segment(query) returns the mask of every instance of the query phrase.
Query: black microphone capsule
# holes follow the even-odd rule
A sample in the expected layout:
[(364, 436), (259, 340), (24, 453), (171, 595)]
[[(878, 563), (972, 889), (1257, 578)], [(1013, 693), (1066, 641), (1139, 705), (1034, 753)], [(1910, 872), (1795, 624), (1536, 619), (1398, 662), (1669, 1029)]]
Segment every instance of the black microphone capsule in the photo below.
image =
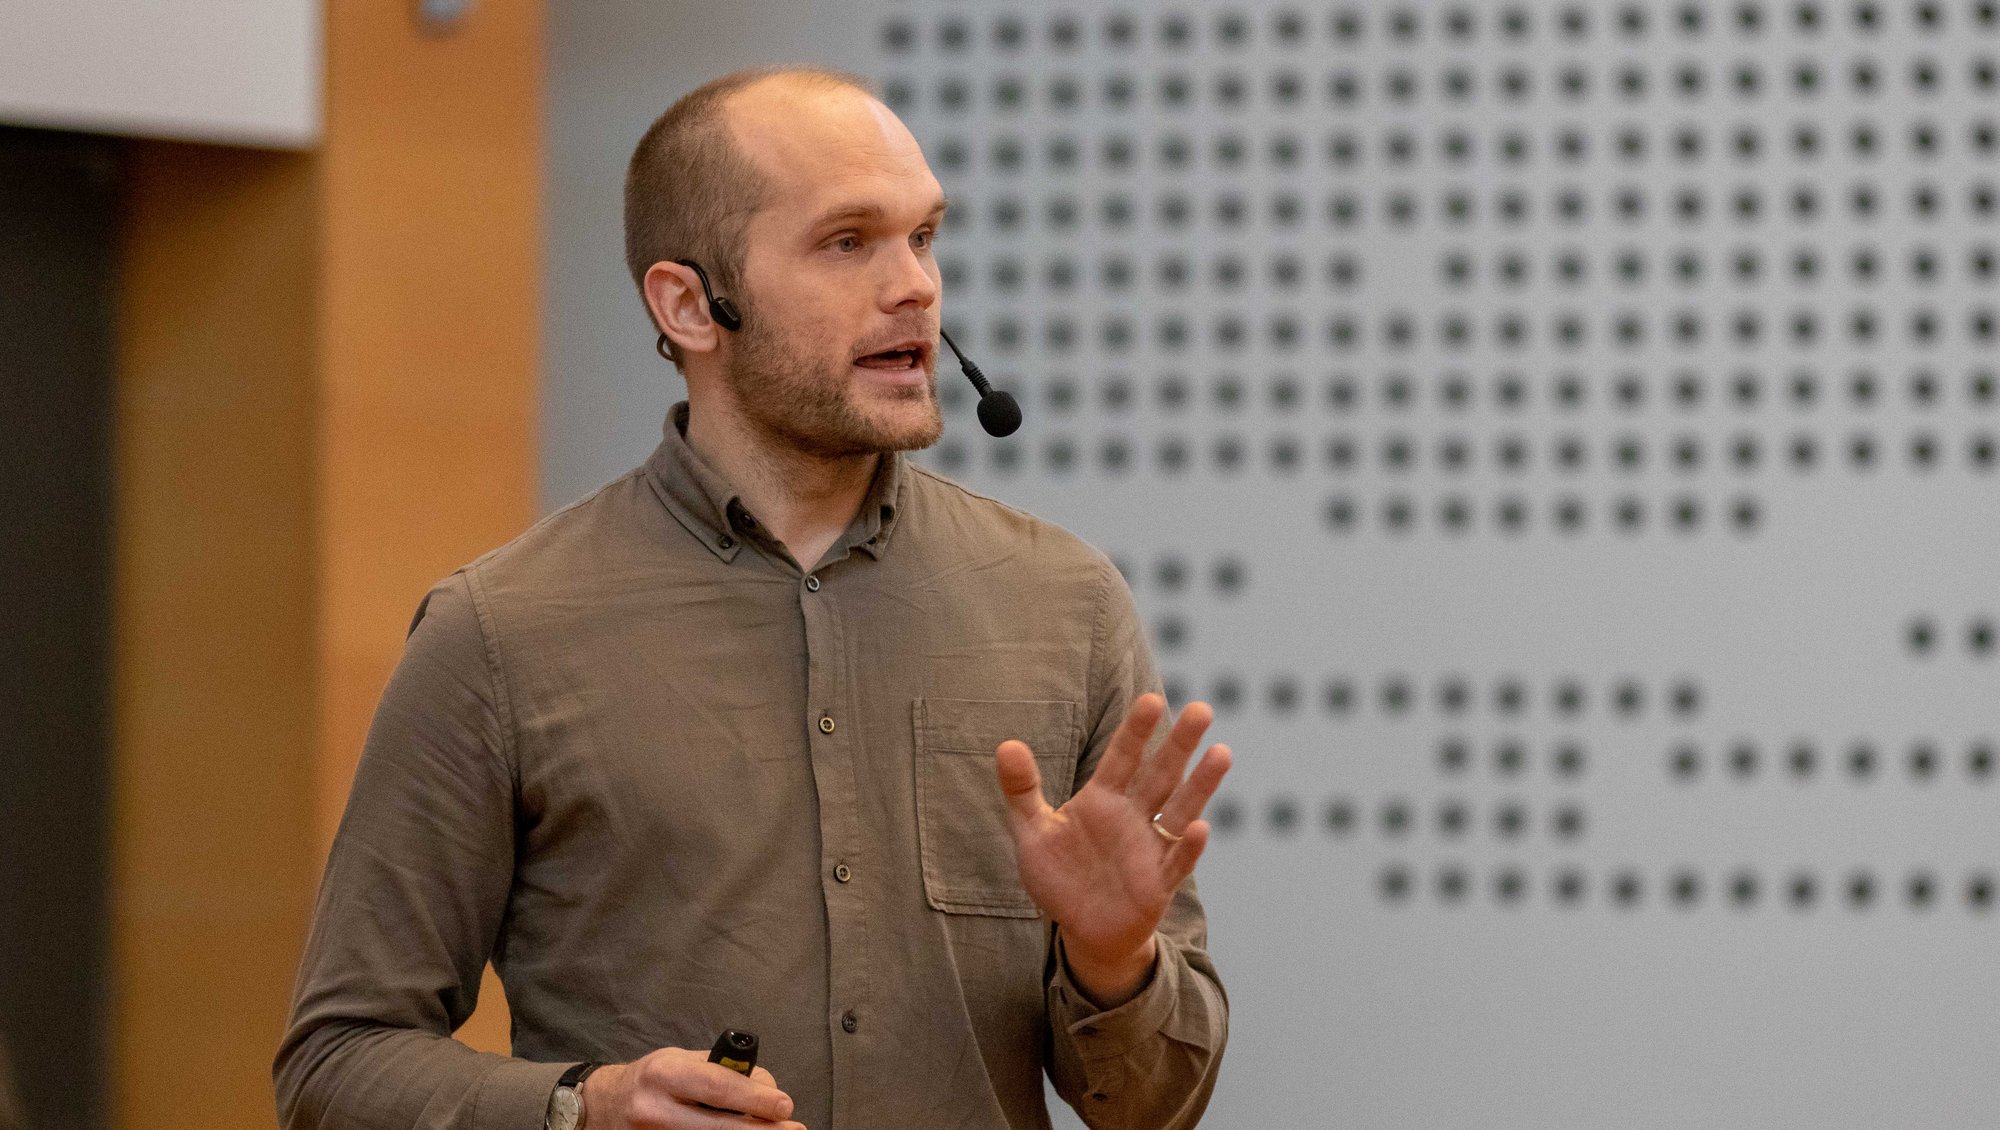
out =
[(1022, 421), (1022, 412), (1016, 400), (1007, 391), (991, 390), (982, 396), (977, 406), (977, 416), (984, 430), (991, 436), (1004, 437), (1012, 434), (1018, 429)]
[(984, 430), (993, 437), (1004, 437), (1016, 431), (1022, 422), (1022, 412), (1016, 400), (1008, 393), (993, 388), (976, 365), (969, 360), (944, 331), (940, 328), (940, 336), (957, 358), (966, 376), (981, 396), (976, 410), (978, 418)]

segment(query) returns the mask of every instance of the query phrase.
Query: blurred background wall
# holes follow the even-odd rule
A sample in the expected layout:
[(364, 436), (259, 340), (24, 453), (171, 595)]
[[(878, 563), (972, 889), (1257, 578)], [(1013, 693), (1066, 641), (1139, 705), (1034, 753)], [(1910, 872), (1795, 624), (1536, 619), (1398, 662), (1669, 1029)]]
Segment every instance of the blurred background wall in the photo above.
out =
[(15, 124), (113, 134), (227, 142), (283, 148), (309, 147), (319, 139), (322, 125), (324, 72), (322, 10), (319, 0), (207, 0), (169, 4), (136, 4), (111, 0), (12, 0), (0, 13), (0, 119)]
[(1327, 0), (1231, 0), (1161, 5), (995, 0), (883, 3), (736, 5), (728, 19), (669, 20), (654, 3), (603, 3), (551, 11), (544, 509), (570, 500), (643, 458), (679, 385), (656, 357), (615, 252), (621, 163), (650, 116), (696, 82), (737, 65), (804, 59), (869, 75), (922, 141), (954, 204), (939, 247), (953, 336), (1024, 403), (1026, 426), (1006, 441), (980, 434), (960, 375), (941, 365), (948, 435), (924, 460), (979, 490), (1066, 524), (1114, 555), (1134, 588), (1174, 700), (1209, 699), (1238, 757), (1200, 876), (1233, 1009), (1232, 1046), (1208, 1121), (1217, 1126), (1586, 1127), (1987, 1125), (2000, 1118), (1994, 933), (2000, 509), (1995, 345), (2000, 328), (2000, 7), (1977, 0)]
[[(682, 386), (661, 360), (621, 264), (619, 183), (630, 145), (675, 96), (733, 67), (800, 60), (859, 71), (907, 118), (955, 203), (941, 251), (952, 332), (1026, 407), (1027, 426), (1009, 441), (979, 435), (958, 374), (940, 372), (949, 425), (930, 465), (1078, 531), (1113, 555), (1134, 588), (1175, 701), (1208, 698), (1239, 757), (1201, 876), (1235, 1025), (1211, 1126), (1977, 1126), (2000, 1121), (1995, 818), (2000, 301), (2000, 7), (1982, 0), (1209, 0), (1187, 4), (667, 2), (213, 3), (132, 14), (115, 5), (19, 3), (0, 13), (0, 487), (17, 532), (0, 551), (7, 614), (0, 622), (0, 1025), (33, 1127), (270, 1125), (268, 1072), (321, 859), (368, 719), (416, 600), (433, 580), (645, 457)], [(466, 1040), (504, 1049), (505, 1007), (491, 982)]]
[[(0, 18), (0, 170), (0, 246), (8, 515), (0, 799), (0, 1026), (29, 1128), (271, 1126), (270, 1071), (320, 866), (365, 729), (417, 601), (435, 578), (515, 533), (534, 518), (543, 12), (538, 4), (215, 3), (177, 5), (13, 4)], [(493, 1045), (491, 1022), (467, 1036)]]
[[(0, 734), (4, 734), (4, 786), (0, 786), (0, 1043), (32, 1037), (39, 1050), (31, 1062), (76, 1095), (76, 1127), (100, 1123), (101, 1098), (90, 1082), (103, 1067), (108, 935), (107, 895), (109, 728), (112, 473), (110, 469), (116, 285), (117, 144), (107, 139), (0, 128), (0, 355), (0, 402), (7, 406), (0, 450), (0, 504), (12, 527), (0, 544), (0, 592), (6, 593), (4, 663), (0, 663)], [(0, 1053), (0, 1089), (11, 1078)], [(0, 1126), (10, 1102), (0, 1095)]]

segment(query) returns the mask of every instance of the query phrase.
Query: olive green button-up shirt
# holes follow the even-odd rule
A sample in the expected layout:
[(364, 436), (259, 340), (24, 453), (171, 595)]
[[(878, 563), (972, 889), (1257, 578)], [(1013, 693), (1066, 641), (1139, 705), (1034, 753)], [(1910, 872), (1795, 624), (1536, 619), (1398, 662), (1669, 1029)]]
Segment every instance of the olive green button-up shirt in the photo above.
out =
[[(573, 1061), (624, 1062), (664, 1046), (706, 1049), (724, 1027), (759, 1033), (766, 1065), (811, 1130), (1047, 1127), (1043, 1073), (1092, 1126), (1156, 1130), (1193, 1125), (1209, 1098), (1225, 1041), (1227, 1009), (1192, 882), (1180, 891), (1161, 927), (1154, 975), (1136, 999), (1101, 1012), (1068, 980), (1057, 935), (1021, 888), (992, 757), (1002, 739), (1026, 740), (1056, 805), (1087, 779), (1135, 696), (1158, 685), (1128, 590), (1106, 558), (1067, 532), (887, 455), (857, 517), (820, 563), (802, 569), (686, 441), (683, 403), (647, 463), (448, 577), (428, 594), (373, 723), (329, 861), (274, 1077), (286, 1128), (537, 1130), (558, 1075)], [(507, 987), (515, 1058), (475, 1052), (449, 1037), (470, 1013), (489, 958)]]

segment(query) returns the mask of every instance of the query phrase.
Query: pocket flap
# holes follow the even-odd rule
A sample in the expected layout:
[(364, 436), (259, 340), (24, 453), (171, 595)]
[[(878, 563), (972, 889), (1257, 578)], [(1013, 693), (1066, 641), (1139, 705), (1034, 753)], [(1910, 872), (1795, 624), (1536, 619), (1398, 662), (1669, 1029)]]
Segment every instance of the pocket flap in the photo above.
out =
[(1079, 740), (1078, 705), (1069, 701), (926, 699), (915, 700), (916, 744), (921, 748), (992, 754), (999, 744), (1012, 738), (1026, 742), (1039, 759), (1057, 756), (1073, 760)]
[(1021, 885), (1005, 808), (994, 765), (994, 750), (1009, 738), (1024, 741), (1035, 753), (1045, 796), (1053, 806), (1065, 802), (1073, 785), (1081, 739), (1078, 704), (1066, 701), (918, 699), (914, 705), (917, 806), (920, 856), (927, 902), (935, 909), (949, 913), (1035, 918), (1040, 913)]

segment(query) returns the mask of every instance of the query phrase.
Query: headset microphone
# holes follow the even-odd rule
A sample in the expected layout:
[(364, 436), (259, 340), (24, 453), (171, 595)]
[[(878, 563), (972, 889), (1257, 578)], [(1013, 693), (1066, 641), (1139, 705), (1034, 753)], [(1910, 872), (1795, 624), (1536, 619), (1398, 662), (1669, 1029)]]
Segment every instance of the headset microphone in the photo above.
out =
[[(675, 263), (691, 268), (696, 274), (700, 282), (711, 318), (725, 330), (739, 331), (743, 324), (743, 317), (729, 298), (716, 296), (713, 292), (709, 278), (703, 268), (696, 262), (690, 259), (680, 259)], [(656, 351), (664, 360), (673, 361), (667, 335), (661, 331), (656, 342)]]
[[(996, 438), (1014, 434), (1022, 422), (1022, 411), (1015, 399), (1007, 392), (994, 389), (977, 366), (969, 360), (941, 328), (940, 336), (955, 355), (966, 375), (980, 395), (977, 416), (984, 430)], [(698, 276), (712, 319), (723, 328), (732, 331), (740, 330), (743, 324), (742, 315), (728, 298), (715, 296), (706, 272), (693, 260), (683, 259), (675, 262), (692, 269)], [(662, 356), (669, 358), (666, 335), (661, 333), (655, 347)]]
[(1004, 437), (1015, 433), (1022, 421), (1022, 412), (1016, 400), (1007, 392), (994, 389), (976, 365), (968, 359), (944, 331), (940, 328), (940, 336), (955, 355), (965, 375), (980, 394), (977, 416), (984, 430), (993, 437)]

